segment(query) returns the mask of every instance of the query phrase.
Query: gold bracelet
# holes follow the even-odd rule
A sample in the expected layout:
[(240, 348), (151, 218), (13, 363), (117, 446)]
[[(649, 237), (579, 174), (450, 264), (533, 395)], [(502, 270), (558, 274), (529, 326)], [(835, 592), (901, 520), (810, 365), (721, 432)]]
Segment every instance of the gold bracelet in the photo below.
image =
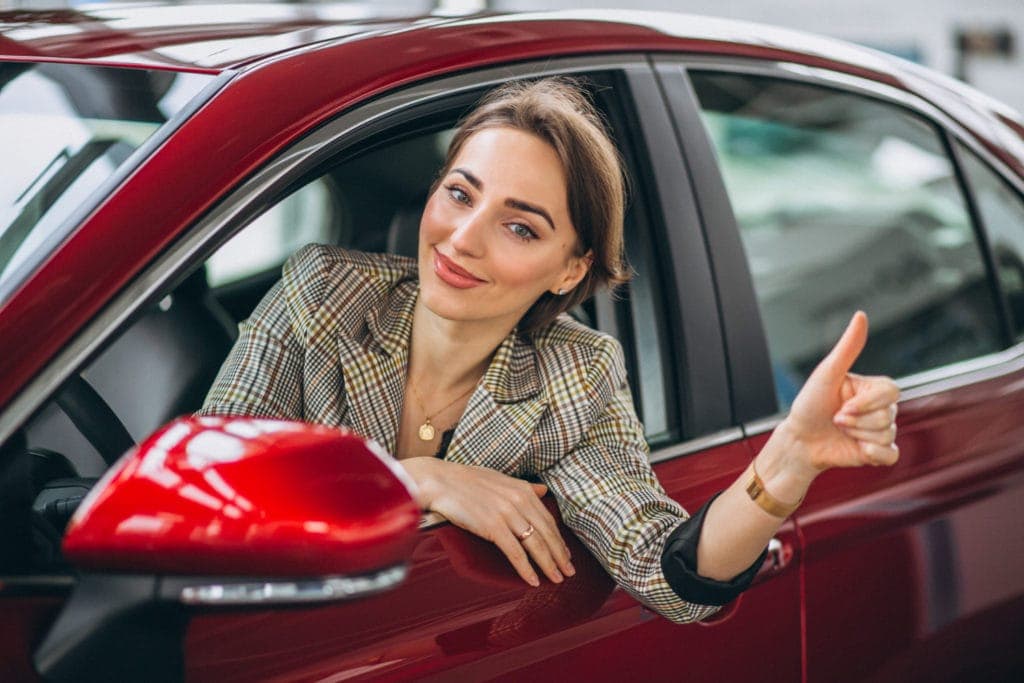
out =
[(789, 517), (800, 505), (803, 501), (803, 496), (794, 504), (783, 503), (768, 493), (762, 480), (759, 476), (752, 460), (751, 467), (753, 475), (751, 480), (747, 486), (746, 491), (751, 500), (770, 515), (781, 518)]

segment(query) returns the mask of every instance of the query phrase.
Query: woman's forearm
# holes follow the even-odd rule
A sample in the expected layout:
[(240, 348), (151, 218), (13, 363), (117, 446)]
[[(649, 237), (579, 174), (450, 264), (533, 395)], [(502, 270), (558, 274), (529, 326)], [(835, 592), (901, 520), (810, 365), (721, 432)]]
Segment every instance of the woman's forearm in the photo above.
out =
[[(702, 576), (720, 581), (728, 581), (749, 567), (763, 551), (779, 527), (785, 520), (767, 512), (751, 499), (746, 490), (752, 478), (752, 466), (748, 468), (712, 503), (707, 512), (697, 547), (697, 572)], [(813, 468), (797, 464), (808, 461), (807, 457), (798, 457), (797, 450), (805, 447), (797, 438), (788, 422), (784, 421), (776, 429), (755, 460), (756, 469), (769, 495), (784, 503), (796, 503), (802, 499), (817, 473)]]

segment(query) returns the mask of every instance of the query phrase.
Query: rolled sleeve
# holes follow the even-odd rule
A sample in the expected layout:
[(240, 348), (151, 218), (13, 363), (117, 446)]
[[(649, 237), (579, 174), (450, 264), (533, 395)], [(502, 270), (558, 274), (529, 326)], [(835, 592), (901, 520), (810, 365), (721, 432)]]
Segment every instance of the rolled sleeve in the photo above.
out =
[(574, 531), (621, 587), (637, 599), (672, 621), (682, 623), (700, 620), (715, 612), (718, 606), (683, 599), (668, 581), (662, 568), (661, 559), (669, 537), (688, 516), (681, 506), (666, 495), (650, 466), (642, 426), (636, 416), (627, 383), (621, 349), (613, 339), (590, 364), (586, 406), (594, 415), (582, 441), (539, 475), (555, 495), (565, 523)]
[(744, 571), (729, 581), (719, 581), (702, 576), (698, 573), (697, 548), (707, 512), (711, 504), (720, 494), (716, 494), (693, 515), (678, 526), (668, 537), (661, 559), (661, 567), (669, 584), (682, 599), (702, 604), (722, 606), (730, 602), (749, 587), (766, 557), (767, 549)]

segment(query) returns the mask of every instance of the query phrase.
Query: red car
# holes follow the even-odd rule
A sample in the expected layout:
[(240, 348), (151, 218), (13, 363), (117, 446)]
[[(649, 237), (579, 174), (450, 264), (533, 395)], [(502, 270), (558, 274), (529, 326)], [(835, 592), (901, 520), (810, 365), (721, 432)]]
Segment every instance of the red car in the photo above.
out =
[[(375, 15), (368, 6), (291, 5), (118, 7), (0, 15), (0, 680), (171, 679), (204, 681), (597, 680), (929, 681), (1022, 680), (1024, 664), (1024, 123), (1017, 114), (960, 84), (897, 58), (831, 40), (752, 24), (634, 11), (400, 18)], [(307, 241), (406, 253), (415, 246), (419, 211), (455, 122), (487, 89), (506, 80), (565, 73), (584, 78), (620, 146), (632, 182), (626, 245), (636, 276), (621, 297), (599, 296), (574, 314), (621, 340), (656, 472), (669, 493), (692, 511), (739, 474), (781, 418), (800, 384), (857, 308), (868, 311), (873, 329), (856, 371), (894, 375), (902, 388), (897, 466), (824, 474), (774, 542), (751, 590), (704, 623), (673, 625), (623, 593), (578, 543), (572, 552), (579, 574), (560, 585), (526, 586), (495, 547), (440, 520), (419, 521), (409, 493), (384, 454), (335, 429), (264, 421), (171, 419), (197, 410), (243, 319), (278, 277), (283, 259)]]

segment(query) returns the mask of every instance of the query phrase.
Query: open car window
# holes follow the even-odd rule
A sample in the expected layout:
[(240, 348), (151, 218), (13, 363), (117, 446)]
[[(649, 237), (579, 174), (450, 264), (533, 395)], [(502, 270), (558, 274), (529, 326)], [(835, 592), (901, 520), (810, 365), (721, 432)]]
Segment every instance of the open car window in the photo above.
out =
[[(473, 99), (463, 97), (449, 112), (387, 129), (322, 167), (254, 219), (156, 305), (138, 315), (136, 321), (82, 371), (81, 376), (110, 407), (136, 441), (175, 417), (198, 409), (237, 333), (237, 323), (246, 318), (280, 275), (280, 265), (296, 248), (311, 241), (326, 242), (356, 250), (416, 255), (419, 221), (428, 190), (441, 166), (455, 123)], [(636, 274), (620, 297), (588, 302), (571, 313), (585, 324), (608, 331), (619, 338), (625, 350), (635, 403), (654, 446), (671, 442), (679, 433), (675, 410), (674, 383), (664, 378), (671, 370), (662, 285), (648, 223), (653, 219), (642, 193), (635, 188), (626, 221), (628, 255)], [(81, 474), (96, 477), (107, 467), (103, 457), (75, 427), (57, 401), (50, 401), (27, 426), (28, 444), (66, 454)], [(614, 128), (623, 104), (613, 100), (616, 90), (605, 86), (597, 100), (607, 111)], [(642, 163), (627, 139), (624, 154), (628, 165)], [(164, 387), (159, 393), (146, 390), (153, 385)], [(602, 83), (613, 84), (610, 74)]]

